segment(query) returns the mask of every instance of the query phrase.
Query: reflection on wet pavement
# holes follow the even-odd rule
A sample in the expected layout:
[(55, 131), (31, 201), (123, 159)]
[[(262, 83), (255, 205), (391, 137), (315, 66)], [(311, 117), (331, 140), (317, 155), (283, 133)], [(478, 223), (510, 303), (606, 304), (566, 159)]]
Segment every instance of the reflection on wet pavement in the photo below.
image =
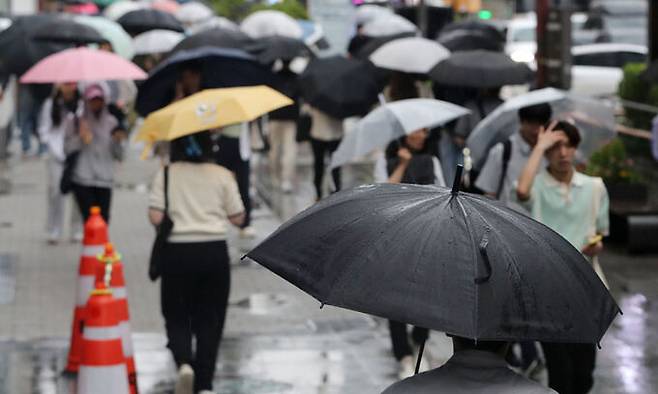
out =
[(15, 257), (7, 254), (0, 254), (0, 305), (9, 304), (14, 300), (16, 289), (16, 270)]

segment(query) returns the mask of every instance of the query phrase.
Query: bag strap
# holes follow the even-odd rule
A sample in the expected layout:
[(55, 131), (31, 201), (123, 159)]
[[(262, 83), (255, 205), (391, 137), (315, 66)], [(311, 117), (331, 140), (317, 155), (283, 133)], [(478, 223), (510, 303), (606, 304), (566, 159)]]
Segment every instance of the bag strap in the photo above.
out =
[(169, 165), (164, 166), (164, 196), (165, 210), (165, 214), (168, 214), (169, 200), (168, 195), (169, 175)]
[(499, 199), (503, 189), (506, 176), (508, 169), (508, 167), (511, 156), (512, 141), (508, 139), (503, 142), (502, 170), (501, 174), (496, 195), (496, 198)]

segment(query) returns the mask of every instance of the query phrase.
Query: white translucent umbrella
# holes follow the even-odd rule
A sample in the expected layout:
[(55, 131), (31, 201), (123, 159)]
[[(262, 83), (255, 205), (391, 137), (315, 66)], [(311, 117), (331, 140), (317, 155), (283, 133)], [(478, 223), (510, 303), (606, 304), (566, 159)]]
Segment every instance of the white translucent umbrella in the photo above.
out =
[(136, 55), (143, 55), (163, 53), (169, 52), (172, 49), (186, 36), (182, 33), (166, 30), (156, 29), (139, 34), (134, 39), (134, 47)]
[(187, 26), (191, 26), (206, 21), (214, 16), (214, 11), (204, 4), (197, 2), (189, 2), (181, 5), (175, 14), (176, 18), (182, 23)]
[(362, 34), (371, 37), (376, 37), (393, 35), (402, 33), (417, 32), (418, 30), (414, 24), (405, 18), (395, 14), (388, 15), (383, 15), (365, 24), (362, 29)]
[(256, 11), (245, 18), (241, 25), (241, 30), (253, 38), (260, 38), (270, 36), (278, 35), (292, 38), (301, 39), (303, 35), (303, 32), (297, 21), (283, 12), (271, 10)]
[(440, 61), (450, 56), (450, 51), (435, 41), (419, 37), (409, 37), (393, 40), (383, 45), (370, 55), (369, 59), (377, 66), (381, 68), (409, 73), (427, 74)]
[(552, 119), (566, 120), (571, 122), (580, 130), (581, 142), (578, 149), (580, 157), (585, 159), (615, 136), (615, 129), (614, 108), (598, 100), (576, 95), (569, 92), (552, 88), (544, 88), (514, 97), (502, 104), (480, 122), (470, 134), (467, 140), (466, 144), (470, 151), (474, 166), (477, 170), (483, 165), (490, 148), (496, 144), (505, 140), (519, 130), (518, 110), (523, 107), (544, 103), (550, 103), (552, 110)]
[(217, 28), (232, 30), (239, 30), (239, 26), (235, 23), (227, 18), (219, 16), (214, 16), (200, 23), (195, 24), (188, 27), (187, 32), (188, 35), (193, 35), (206, 30)]
[(374, 5), (362, 5), (356, 9), (355, 16), (356, 25), (357, 24), (363, 25), (376, 19), (384, 15), (390, 15), (394, 13), (390, 8)]
[(357, 123), (355, 130), (345, 136), (332, 157), (331, 166), (333, 168), (343, 165), (367, 154), (378, 148), (383, 148), (393, 140), (423, 128), (432, 128), (446, 123), (469, 113), (469, 110), (460, 106), (443, 101), (431, 99), (407, 99), (385, 104), (372, 111)]
[(122, 0), (113, 3), (104, 9), (103, 14), (108, 19), (115, 21), (122, 17), (126, 13), (137, 10), (147, 8), (147, 6), (143, 3), (126, 0)]

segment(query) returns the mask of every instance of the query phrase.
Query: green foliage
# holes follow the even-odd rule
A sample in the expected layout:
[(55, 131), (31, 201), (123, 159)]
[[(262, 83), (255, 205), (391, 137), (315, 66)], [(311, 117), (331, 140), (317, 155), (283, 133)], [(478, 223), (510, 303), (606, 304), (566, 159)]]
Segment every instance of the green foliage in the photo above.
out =
[(242, 0), (211, 0), (212, 6), (218, 14), (235, 21), (239, 21), (243, 19), (248, 15), (254, 12), (264, 10), (275, 10), (283, 12), (289, 15), (295, 19), (309, 19), (306, 9), (298, 0), (284, 0), (275, 4), (270, 5), (256, 1)]
[(636, 169), (636, 165), (633, 159), (629, 158), (624, 144), (621, 139), (616, 139), (611, 142), (592, 155), (585, 171), (587, 175), (602, 177), (606, 182), (615, 183), (641, 183), (643, 178)]
[(211, 0), (212, 6), (217, 13), (217, 14), (228, 18), (232, 20), (237, 21), (241, 20), (245, 15), (249, 13), (250, 8), (252, 5), (250, 1), (244, 0)]
[[(626, 100), (650, 105), (654, 106), (658, 106), (658, 86), (648, 83), (641, 77), (641, 73), (646, 69), (646, 64), (642, 63), (629, 63), (624, 68), (624, 76), (619, 86), (618, 93), (620, 98)], [(651, 121), (655, 114), (646, 111), (642, 111), (628, 107), (625, 107), (626, 118), (630, 126), (633, 127), (646, 130), (651, 128)]]
[(308, 14), (304, 6), (297, 0), (284, 0), (277, 3), (271, 5), (265, 4), (256, 4), (251, 7), (250, 13), (263, 10), (273, 10), (280, 11), (287, 14), (295, 19), (304, 19), (308, 20), (309, 18)]

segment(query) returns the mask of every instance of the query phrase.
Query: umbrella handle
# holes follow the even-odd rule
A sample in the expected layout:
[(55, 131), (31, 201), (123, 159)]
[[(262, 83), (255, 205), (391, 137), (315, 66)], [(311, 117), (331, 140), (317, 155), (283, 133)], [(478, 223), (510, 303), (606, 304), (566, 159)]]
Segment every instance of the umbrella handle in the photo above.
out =
[(419, 348), (417, 360), (415, 368), (415, 374), (416, 376), (419, 372), (422, 358), (424, 352), (425, 342), (426, 344), (426, 339), (424, 339), (420, 345)]

